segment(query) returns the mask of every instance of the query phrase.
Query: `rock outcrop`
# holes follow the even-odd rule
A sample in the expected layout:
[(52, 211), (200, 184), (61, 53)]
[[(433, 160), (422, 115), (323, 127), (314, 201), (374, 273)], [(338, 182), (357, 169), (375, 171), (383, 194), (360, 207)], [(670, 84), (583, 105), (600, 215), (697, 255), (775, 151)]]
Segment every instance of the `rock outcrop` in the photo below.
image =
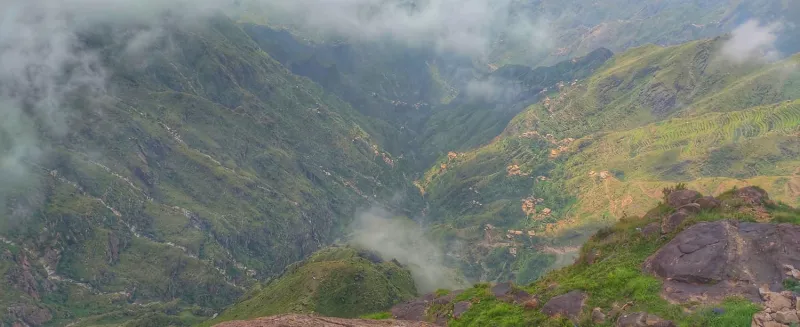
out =
[(669, 193), (667, 197), (667, 204), (674, 208), (679, 208), (685, 205), (692, 203), (703, 196), (699, 192), (692, 190), (676, 190)]
[(669, 300), (676, 302), (684, 302), (694, 300), (705, 302), (718, 301), (725, 297), (738, 294), (756, 301), (760, 301), (757, 285), (767, 284), (771, 289), (780, 289), (785, 278), (785, 265), (800, 266), (800, 226), (789, 224), (771, 224), (726, 221), (699, 223), (678, 234), (675, 238), (645, 261), (644, 270), (664, 279), (664, 296)]
[(638, 312), (621, 315), (617, 322), (615, 327), (674, 327), (676, 326), (673, 322), (665, 320), (655, 315), (649, 314), (645, 312)]
[(453, 312), (453, 316), (455, 319), (459, 319), (463, 314), (467, 312), (472, 305), (472, 303), (467, 301), (462, 301), (455, 304), (454, 305)]
[(576, 290), (559, 296), (554, 297), (547, 302), (542, 308), (542, 312), (552, 317), (560, 315), (571, 319), (576, 320), (582, 311), (586, 303), (588, 297), (585, 293)]
[(800, 323), (800, 303), (796, 294), (789, 292), (771, 292), (768, 287), (764, 286), (758, 290), (764, 302), (764, 311), (754, 314), (751, 325), (753, 327), (789, 327)]
[(215, 327), (340, 327), (344, 326), (351, 327), (434, 327), (435, 325), (423, 322), (415, 321), (387, 320), (377, 320), (349, 319), (324, 317), (309, 315), (296, 315), (292, 314), (261, 318), (247, 321), (234, 321), (226, 322), (215, 325)]
[(769, 197), (766, 191), (760, 188), (751, 186), (736, 190), (735, 195), (740, 199), (746, 204), (750, 205), (755, 206), (761, 205), (769, 201)]
[(601, 308), (597, 307), (595, 308), (594, 308), (591, 314), (592, 323), (595, 324), (601, 324), (605, 323), (606, 319), (606, 315), (603, 313)]
[[(458, 290), (441, 296), (432, 293), (397, 305), (391, 308), (391, 313), (393, 318), (398, 320), (411, 321), (430, 322), (436, 325), (442, 326), (446, 324), (449, 319), (447, 312), (430, 312), (429, 309), (434, 305), (446, 305), (454, 302), (456, 297), (464, 291)], [(463, 301), (454, 304), (452, 316), (458, 318), (472, 306), (470, 302)]]
[(702, 210), (707, 210), (717, 208), (721, 205), (721, 201), (720, 201), (712, 196), (705, 196), (695, 200), (694, 203), (698, 204)]
[(534, 298), (531, 295), (523, 290), (514, 287), (513, 283), (509, 282), (502, 283), (498, 283), (491, 288), (491, 292), (493, 296), (502, 301), (519, 304), (523, 304), (528, 302)]

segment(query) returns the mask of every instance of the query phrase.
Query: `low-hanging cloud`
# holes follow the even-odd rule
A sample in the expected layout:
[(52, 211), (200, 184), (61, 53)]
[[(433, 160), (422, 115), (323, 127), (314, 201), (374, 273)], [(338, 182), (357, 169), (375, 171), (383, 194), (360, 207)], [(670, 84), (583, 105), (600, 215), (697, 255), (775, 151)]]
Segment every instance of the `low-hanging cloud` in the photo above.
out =
[(0, 70), (0, 210), (5, 207), (5, 199), (23, 185), (34, 180), (33, 169), (47, 153), (52, 141), (64, 136), (70, 131), (70, 121), (77, 119), (77, 106), (92, 106), (108, 96), (107, 77), (111, 74), (98, 52), (86, 43), (86, 33), (110, 33), (112, 42), (133, 56), (142, 56), (137, 51), (145, 50), (159, 35), (162, 23), (214, 12), (227, 7), (226, 1), (150, 0), (0, 0)]
[(781, 30), (784, 24), (778, 23), (763, 24), (756, 20), (749, 20), (732, 31), (730, 39), (725, 42), (722, 47), (721, 52), (724, 58), (738, 64), (749, 62), (766, 62), (778, 59), (780, 56), (776, 43), (778, 39), (778, 34)]
[(42, 142), (42, 137), (59, 137), (67, 132), (70, 115), (67, 109), (71, 97), (95, 96), (103, 93), (105, 74), (95, 55), (79, 46), (78, 37), (74, 30), (72, 18), (61, 11), (57, 4), (16, 1), (2, 1), (3, 11), (0, 22), (0, 90), (0, 203), (6, 199), (7, 194), (29, 180), (30, 167), (37, 162), (47, 148), (47, 144)]
[(470, 100), (476, 101), (482, 101), (490, 103), (506, 103), (518, 99), (525, 90), (523, 86), (519, 82), (508, 80), (501, 78), (490, 77), (483, 79), (474, 79), (469, 81), (464, 89), (467, 96)]
[(444, 263), (444, 256), (439, 247), (427, 239), (423, 229), (412, 221), (405, 218), (393, 218), (389, 212), (380, 208), (372, 208), (358, 215), (351, 227), (351, 237), (350, 242), (360, 247), (376, 252), (385, 260), (395, 259), (410, 268), (419, 292), (430, 292), (440, 288), (455, 289), (466, 287), (463, 281), (453, 270), (446, 267)]
[(548, 26), (543, 19), (527, 17), (514, 9), (514, 0), (306, 0), (257, 0), (273, 16), (288, 17), (288, 22), (319, 33), (368, 41), (390, 40), (414, 47), (426, 47), (473, 57), (479, 57), (488, 54), (494, 42), (502, 39), (506, 42), (524, 43), (540, 49), (551, 44)]

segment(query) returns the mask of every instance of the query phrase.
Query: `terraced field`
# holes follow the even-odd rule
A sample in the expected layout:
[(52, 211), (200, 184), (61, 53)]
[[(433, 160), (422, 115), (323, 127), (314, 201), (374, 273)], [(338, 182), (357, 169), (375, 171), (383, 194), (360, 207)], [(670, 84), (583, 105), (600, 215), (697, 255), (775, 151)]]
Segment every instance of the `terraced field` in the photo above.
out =
[(660, 201), (662, 188), (682, 182), (707, 194), (718, 194), (735, 186), (756, 185), (766, 188), (775, 199), (794, 205), (800, 204), (800, 177), (797, 170), (800, 165), (800, 100), (800, 72), (795, 68), (800, 58), (796, 56), (777, 63), (736, 65), (720, 57), (719, 50), (725, 39), (717, 38), (672, 47), (644, 46), (615, 56), (586, 80), (565, 81), (512, 120), (501, 135), (488, 145), (441, 159), (416, 183), (422, 188), (441, 229), (474, 241), (482, 237), (480, 232), (464, 233), (469, 227), (490, 224), (499, 229), (532, 231), (536, 236), (532, 243), (567, 247), (581, 242), (583, 233), (622, 217), (641, 215)]

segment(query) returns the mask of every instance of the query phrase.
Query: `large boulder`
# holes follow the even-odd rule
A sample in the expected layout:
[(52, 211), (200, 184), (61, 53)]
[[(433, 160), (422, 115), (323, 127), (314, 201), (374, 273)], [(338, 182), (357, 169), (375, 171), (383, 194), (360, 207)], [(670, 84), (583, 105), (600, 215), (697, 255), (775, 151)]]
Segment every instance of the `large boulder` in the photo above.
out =
[(676, 190), (669, 193), (667, 197), (667, 204), (674, 208), (679, 208), (685, 205), (692, 203), (697, 199), (703, 197), (699, 192), (692, 190)]
[(512, 303), (523, 304), (535, 298), (523, 290), (514, 287), (513, 283), (509, 282), (502, 282), (504, 283), (499, 283), (493, 286), (490, 290), (493, 296), (499, 300)]
[(472, 303), (468, 301), (462, 301), (454, 304), (453, 313), (453, 317), (457, 319), (458, 319), (465, 313), (469, 310), (472, 305)]
[(677, 326), (671, 321), (667, 321), (655, 315), (644, 312), (638, 312), (634, 313), (631, 313), (620, 316), (616, 323), (616, 327), (673, 327)]
[(751, 186), (739, 189), (735, 191), (736, 196), (741, 199), (747, 204), (755, 206), (761, 205), (770, 199), (769, 198), (767, 192), (760, 188)]
[(343, 318), (323, 317), (308, 315), (289, 314), (244, 321), (234, 321), (226, 322), (215, 325), (215, 327), (340, 327), (344, 326), (353, 327), (435, 327), (435, 325), (423, 322), (415, 321), (387, 320), (344, 319)]
[(789, 224), (767, 224), (732, 221), (718, 221), (697, 224), (680, 233), (671, 241), (645, 261), (644, 270), (664, 279), (664, 296), (670, 300), (681, 302), (696, 300), (705, 302), (721, 300), (725, 297), (738, 294), (760, 302), (757, 285), (767, 284), (771, 289), (780, 289), (785, 278), (785, 266), (800, 266), (800, 226)]
[[(431, 312), (430, 309), (435, 305), (443, 306), (455, 302), (455, 298), (463, 292), (463, 290), (456, 290), (444, 295), (438, 296), (432, 293), (423, 296), (403, 303), (398, 304), (390, 309), (393, 318), (398, 320), (432, 322), (433, 324), (442, 326), (446, 324), (449, 317), (447, 312)], [(465, 312), (470, 306), (463, 307), (465, 302), (461, 302), (454, 304), (454, 315), (458, 314), (460, 317), (459, 309), (463, 308)]]
[(661, 232), (665, 234), (671, 233), (687, 219), (692, 215), (684, 211), (678, 211), (666, 217), (662, 222), (661, 227)]
[(694, 203), (698, 204), (702, 210), (707, 210), (714, 209), (720, 206), (722, 202), (712, 196), (705, 196), (695, 200)]
[(588, 296), (583, 292), (575, 290), (560, 296), (553, 297), (543, 306), (541, 311), (549, 316), (553, 317), (559, 315), (575, 320), (578, 318), (586, 303)]
[(391, 308), (391, 313), (393, 318), (401, 320), (414, 321), (426, 321), (426, 311), (431, 304), (435, 297), (431, 295), (428, 295), (421, 298), (416, 299), (399, 304)]

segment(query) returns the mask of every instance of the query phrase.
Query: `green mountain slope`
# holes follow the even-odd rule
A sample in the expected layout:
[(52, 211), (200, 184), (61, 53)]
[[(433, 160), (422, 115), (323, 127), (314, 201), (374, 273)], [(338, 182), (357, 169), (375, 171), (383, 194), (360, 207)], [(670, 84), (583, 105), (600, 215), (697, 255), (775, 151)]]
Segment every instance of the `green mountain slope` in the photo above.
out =
[[(754, 294), (730, 291), (721, 293), (708, 292), (701, 295), (699, 289), (685, 291), (697, 297), (683, 301), (668, 301), (665, 297), (682, 292), (669, 289), (677, 286), (649, 271), (646, 262), (656, 261), (654, 254), (664, 249), (685, 231), (729, 221), (734, 231), (743, 230), (763, 238), (763, 232), (769, 228), (780, 230), (769, 237), (773, 243), (779, 239), (776, 235), (784, 232), (792, 235), (800, 222), (800, 211), (782, 204), (771, 202), (753, 204), (744, 199), (737, 190), (729, 190), (719, 195), (722, 206), (693, 214), (674, 231), (661, 235), (662, 220), (676, 210), (663, 203), (652, 209), (643, 217), (629, 217), (597, 232), (580, 250), (580, 259), (568, 267), (550, 272), (536, 282), (518, 286), (535, 300), (520, 303), (498, 296), (493, 285), (479, 284), (460, 293), (448, 303), (429, 307), (428, 315), (449, 317), (448, 326), (621, 326), (622, 317), (638, 312), (645, 312), (673, 322), (673, 326), (750, 326), (754, 314), (772, 305), (748, 299)], [(585, 293), (585, 299), (562, 302), (561, 308), (578, 308), (572, 316), (547, 314), (548, 301), (571, 292)], [(710, 247), (697, 246), (703, 248), (696, 252), (687, 251), (686, 255), (705, 253), (708, 267), (728, 264), (725, 250), (717, 252)], [(771, 256), (777, 252), (767, 252), (756, 254), (741, 254), (744, 261), (771, 267), (775, 264)], [(732, 268), (721, 273), (723, 281), (686, 281), (682, 275), (674, 278), (693, 285), (714, 285), (718, 287), (737, 274)], [(797, 280), (780, 272), (773, 289), (795, 290)], [(735, 237), (735, 231), (720, 238), (720, 234), (693, 235), (698, 244), (710, 240), (730, 242), (726, 237)], [(454, 304), (469, 302), (466, 311), (454, 316)], [(744, 243), (729, 246), (744, 252)], [(686, 261), (664, 263), (676, 266), (685, 265)], [(713, 269), (690, 272), (698, 274), (710, 273)], [(771, 257), (763, 261), (755, 256)], [(749, 228), (756, 225), (760, 228)]]
[(529, 104), (539, 98), (546, 90), (557, 88), (560, 83), (586, 78), (612, 56), (611, 52), (604, 48), (600, 48), (583, 57), (561, 62), (553, 66), (532, 68), (516, 65), (503, 66), (481, 78), (468, 83), (466, 90), (450, 103), (437, 108), (425, 122), (418, 143), (423, 155), (429, 162), (449, 151), (459, 151), (477, 147), (486, 143), (502, 132), (508, 122)]
[(542, 44), (529, 44), (522, 42), (494, 42), (490, 61), (497, 63), (519, 63), (531, 65), (552, 64), (566, 58), (585, 55), (599, 47), (606, 47), (615, 52), (621, 52), (628, 49), (649, 44), (668, 46), (728, 33), (749, 20), (756, 20), (766, 23), (782, 23), (787, 25), (777, 42), (778, 48), (785, 53), (796, 53), (800, 49), (795, 41), (799, 30), (790, 26), (797, 23), (797, 14), (800, 10), (800, 3), (788, 1), (757, 0), (753, 1), (735, 0), (638, 1), (634, 0), (613, 0), (609, 1), (569, 0), (565, 1), (545, 0), (511, 2), (514, 11), (525, 17), (539, 17), (547, 26), (549, 47), (542, 48)]
[[(0, 284), (2, 306), (26, 308), (19, 314), (0, 311), (0, 322), (28, 321), (28, 325), (61, 324), (87, 316), (103, 314), (111, 321), (125, 318), (109, 314), (114, 310), (129, 307), (134, 311), (177, 301), (180, 307), (220, 308), (231, 303), (258, 279), (272, 275), (330, 242), (344, 231), (356, 208), (403, 193), (411, 185), (402, 177), (404, 163), (379, 147), (366, 131), (372, 128), (371, 121), (308, 80), (296, 76), (266, 54), (241, 28), (222, 16), (195, 25), (171, 27), (161, 42), (170, 43), (150, 54), (144, 67), (131, 65), (108, 31), (100, 29), (85, 37), (87, 45), (99, 50), (108, 69), (113, 96), (102, 99), (98, 107), (78, 106), (67, 137), (49, 140), (52, 150), (49, 157), (36, 167), (29, 187), (19, 189), (2, 213), (15, 219), (3, 219), (0, 228), (3, 277), (13, 282)], [(187, 315), (211, 315), (209, 311), (198, 310)], [(414, 200), (413, 191), (405, 199)]]
[[(453, 238), (477, 242), (488, 239), (483, 230), (490, 224), (502, 232), (509, 230), (544, 238), (538, 251), (555, 255), (567, 263), (586, 234), (574, 233), (628, 215), (641, 215), (661, 198), (661, 189), (670, 183), (686, 182), (693, 188), (716, 194), (737, 185), (756, 184), (769, 190), (778, 199), (794, 204), (799, 202), (797, 160), (799, 130), (796, 84), (800, 74), (795, 68), (797, 57), (767, 65), (735, 65), (720, 58), (717, 51), (725, 39), (694, 41), (674, 47), (645, 46), (616, 55), (587, 79), (567, 84), (515, 117), (500, 136), (488, 145), (442, 159), (417, 182), (431, 206), (431, 216), (438, 220), (438, 226)], [(465, 262), (482, 262), (504, 242), (503, 248), (514, 248), (517, 241), (495, 240), (482, 242), (486, 250), (466, 249), (474, 258)]]
[(248, 319), (285, 313), (317, 313), (325, 316), (346, 317), (356, 317), (360, 315), (387, 310), (396, 303), (416, 296), (416, 289), (410, 272), (394, 261), (384, 262), (376, 255), (346, 247), (321, 250), (302, 262), (297, 263), (287, 268), (283, 275), (269, 282), (262, 287), (253, 289), (245, 299), (229, 308), (218, 317), (205, 323), (210, 326), (223, 321)]

